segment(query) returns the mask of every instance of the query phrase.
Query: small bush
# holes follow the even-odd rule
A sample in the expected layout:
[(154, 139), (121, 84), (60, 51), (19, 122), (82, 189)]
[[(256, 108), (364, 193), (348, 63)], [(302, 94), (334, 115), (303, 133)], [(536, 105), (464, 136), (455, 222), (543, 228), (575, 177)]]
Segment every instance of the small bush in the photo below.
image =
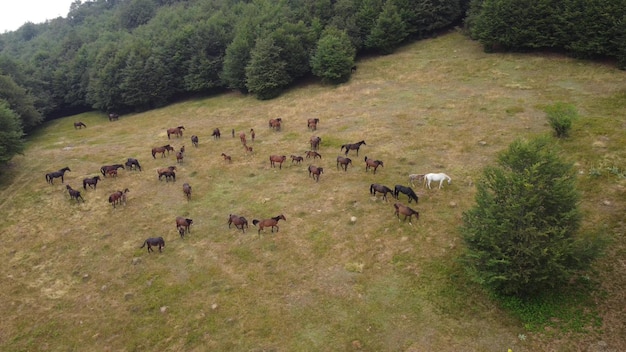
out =
[(556, 134), (558, 138), (567, 137), (571, 128), (573, 120), (577, 118), (578, 114), (576, 110), (572, 105), (564, 103), (556, 103), (556, 104), (548, 106), (545, 109), (549, 123), (554, 130)]

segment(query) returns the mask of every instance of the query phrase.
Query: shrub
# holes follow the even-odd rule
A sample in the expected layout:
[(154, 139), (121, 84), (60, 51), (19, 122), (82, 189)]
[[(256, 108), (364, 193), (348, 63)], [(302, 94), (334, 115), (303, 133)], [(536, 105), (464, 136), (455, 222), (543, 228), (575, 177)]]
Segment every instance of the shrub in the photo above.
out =
[(564, 103), (556, 103), (545, 108), (545, 112), (546, 112), (549, 123), (554, 130), (557, 137), (561, 138), (563, 137), (567, 137), (571, 128), (573, 120), (577, 118), (578, 114), (576, 110), (572, 105)]

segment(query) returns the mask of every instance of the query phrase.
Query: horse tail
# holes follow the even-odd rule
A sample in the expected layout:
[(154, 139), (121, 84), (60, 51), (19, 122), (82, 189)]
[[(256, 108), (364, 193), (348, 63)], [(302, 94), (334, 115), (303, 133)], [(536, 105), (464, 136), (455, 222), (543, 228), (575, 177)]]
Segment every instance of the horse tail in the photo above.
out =
[(83, 187), (86, 191), (86, 182), (87, 181), (83, 180)]
[(140, 249), (145, 247), (148, 241), (146, 239), (140, 248), (139, 246)]
[(252, 222), (255, 227), (260, 221), (256, 219), (253, 219)]
[(153, 148), (152, 153), (153, 158), (157, 159), (156, 158), (155, 156), (156, 154), (156, 153), (154, 149)]
[(370, 194), (375, 194), (374, 185), (375, 184), (371, 184), (370, 187)]

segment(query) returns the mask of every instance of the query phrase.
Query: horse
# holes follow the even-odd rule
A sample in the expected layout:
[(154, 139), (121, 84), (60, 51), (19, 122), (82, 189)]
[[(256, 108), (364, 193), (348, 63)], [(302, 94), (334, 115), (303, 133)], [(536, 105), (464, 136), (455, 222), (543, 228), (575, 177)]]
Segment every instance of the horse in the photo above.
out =
[(395, 210), (394, 214), (399, 218), (399, 214), (401, 213), (405, 216), (404, 217), (403, 221), (406, 221), (407, 217), (409, 218), (409, 224), (411, 224), (411, 218), (414, 214), (416, 216), (416, 220), (419, 220), (419, 213), (411, 208), (400, 203), (396, 203), (392, 206), (394, 206)]
[(176, 155), (177, 163), (183, 163), (184, 156), (184, 152), (180, 151), (179, 153), (178, 151)]
[(243, 145), (246, 145), (246, 136), (245, 132), (241, 132), (239, 135), (240, 140)]
[(186, 233), (190, 233), (190, 226), (192, 225), (193, 221), (192, 219), (186, 218), (177, 215), (176, 220), (176, 227), (179, 231), (182, 227), (183, 231), (180, 238), (184, 238), (185, 231)]
[(237, 229), (241, 229), (244, 234), (245, 232), (245, 228), (249, 228), (248, 222), (244, 217), (233, 214), (229, 214), (228, 225), (230, 229), (231, 227), (231, 223), (235, 225)]
[(255, 139), (255, 133), (254, 129), (251, 128), (250, 131), (251, 139), (253, 143)]
[(165, 242), (163, 238), (164, 237), (152, 237), (146, 239), (143, 244), (140, 248), (144, 248), (147, 244), (147, 250), (149, 254), (151, 251), (155, 251), (151, 248), (154, 246), (154, 247), (158, 246), (159, 252), (162, 252), (162, 248), (165, 247)]
[(215, 128), (212, 133), (211, 136), (213, 136), (215, 140), (220, 139), (221, 135), (221, 133), (219, 129), (220, 128)]
[(188, 201), (191, 199), (192, 188), (188, 183), (184, 183), (183, 186), (183, 191)]
[(447, 180), (447, 184), (451, 184), (451, 178), (447, 175), (444, 173), (429, 173), (424, 175), (425, 183), (425, 187), (427, 186), (430, 190), (431, 188), (431, 182), (439, 182), (439, 187), (437, 188), (441, 189), (442, 187), (443, 181)]
[(100, 176), (93, 176), (95, 177), (87, 178), (83, 179), (83, 186), (84, 190), (86, 190), (88, 185), (95, 190), (97, 186), (97, 182), (101, 180)]
[(116, 208), (116, 204), (120, 203), (121, 204), (122, 203), (126, 204), (126, 198), (125, 194), (130, 191), (127, 187), (124, 191), (117, 191), (111, 194), (108, 199), (109, 203), (111, 203), (114, 209)]
[(71, 171), (69, 167), (65, 167), (57, 171), (48, 173), (45, 175), (47, 183), (53, 184), (54, 177), (55, 178), (61, 177), (62, 183), (64, 182), (64, 173), (68, 171)]
[(313, 165), (309, 165), (308, 169), (309, 173), (309, 177), (313, 176), (313, 179), (317, 181), (315, 182), (319, 182), (320, 173), (321, 175), (323, 172), (323, 168), (314, 166)]
[(224, 153), (221, 153), (221, 156), (225, 159), (223, 160), (230, 162), (228, 163), (232, 163), (232, 159), (231, 156), (228, 155)]
[(125, 169), (124, 165), (120, 164), (115, 164), (111, 165), (105, 165), (100, 168), (100, 171), (104, 177), (105, 176), (108, 174), (111, 175), (110, 172), (111, 170), (115, 170), (115, 175), (117, 175), (117, 170), (120, 168)]
[(185, 146), (183, 146), (185, 145), (181, 146), (180, 151), (180, 153), (184, 153), (185, 151)]
[(142, 171), (142, 169), (137, 159), (133, 158), (128, 158), (126, 162), (125, 161), (125, 166), (130, 170), (134, 170), (139, 169), (139, 171)]
[(83, 201), (84, 203), (84, 199), (81, 195), (80, 191), (72, 189), (73, 188), (69, 185), (66, 185), (66, 189), (67, 189), (70, 196), (70, 199), (76, 199), (77, 203), (79, 200), (79, 199)]
[(119, 119), (119, 115), (116, 113), (109, 113), (108, 115), (109, 121), (117, 121)]
[(317, 125), (319, 122), (319, 118), (310, 118), (309, 120), (308, 118), (307, 124), (308, 128), (314, 131), (317, 129)]
[(409, 181), (413, 187), (414, 186), (415, 186), (414, 182), (416, 181), (419, 183), (423, 182), (424, 178), (424, 174), (410, 174), (409, 177)]
[(169, 182), (170, 178), (171, 178), (174, 183), (175, 181), (176, 176), (175, 171), (171, 170), (167, 170), (167, 171), (160, 172), (158, 178), (160, 182), (161, 178), (161, 177), (165, 176), (166, 182)]
[(295, 161), (298, 165), (299, 164), (303, 161), (303, 157), (301, 156), (292, 155), (290, 156), (292, 160), (292, 165)]
[(74, 127), (75, 129), (79, 128), (77, 129), (82, 129), (82, 127), (87, 127), (84, 123), (79, 121), (80, 122), (74, 122)]
[(306, 157), (307, 159), (312, 157), (313, 159), (318, 158), (322, 158), (321, 154), (315, 151), (307, 151), (306, 153), (305, 151)]
[(246, 145), (248, 144), (244, 144), (243, 146), (246, 153), (250, 153), (250, 155), (253, 151), (253, 148), (248, 146)]
[(361, 145), (366, 145), (365, 141), (363, 140), (361, 141), (356, 143), (350, 144), (346, 144), (342, 145), (340, 150), (341, 152), (344, 148), (346, 149), (345, 154), (347, 156), (350, 150), (356, 150), (357, 155), (358, 157), (358, 152)]
[(270, 119), (269, 122), (269, 127), (274, 130), (278, 132), (281, 128), (282, 118), (277, 118), (275, 119)]
[(354, 64), (351, 68), (351, 73), (355, 73), (357, 69), (357, 66), (355, 65)]
[(276, 227), (278, 233), (279, 229), (279, 227), (277, 224), (280, 219), (286, 221), (286, 217), (282, 214), (275, 217), (268, 219), (259, 220), (255, 219), (252, 221), (254, 225), (259, 227), (258, 232), (260, 238), (260, 232), (266, 227), (271, 227), (271, 231), (273, 234), (273, 228)]
[(196, 135), (192, 135), (191, 138), (192, 145), (197, 148), (198, 146), (198, 136)]
[(152, 155), (155, 160), (156, 158), (155, 154), (160, 153), (162, 154), (162, 157), (165, 157), (165, 152), (167, 151), (169, 156), (169, 152), (174, 150), (175, 149), (168, 144), (161, 147), (156, 147), (152, 148)]
[(167, 129), (167, 135), (169, 140), (170, 138), (170, 137), (172, 134), (177, 136), (178, 137), (182, 137), (183, 135), (184, 126), (181, 125), (181, 126), (176, 127)]
[(286, 160), (286, 156), (271, 155), (269, 158), (271, 165), (271, 167), (275, 167), (275, 163), (279, 163), (279, 169), (282, 169), (282, 163)]
[(387, 193), (391, 193), (393, 196), (393, 192), (389, 187), (379, 184), (370, 184), (370, 194), (374, 196), (375, 198), (376, 192), (382, 193), (383, 194), (383, 198), (386, 202), (387, 200), (387, 196), (386, 198)]
[(312, 136), (310, 139), (310, 143), (312, 151), (313, 150), (318, 150), (321, 142), (321, 138), (317, 136)]
[(407, 187), (400, 185), (395, 185), (393, 195), (394, 193), (394, 198), (398, 200), (399, 198), (399, 192), (403, 193), (408, 196), (408, 201), (410, 204), (413, 199), (416, 203), (418, 203), (418, 197), (414, 191), (411, 187)]
[(373, 160), (365, 156), (365, 160), (366, 166), (365, 170), (366, 172), (371, 168), (373, 168), (373, 172), (375, 175), (378, 166), (383, 166), (384, 168), (383, 162), (379, 160)]
[(348, 165), (352, 165), (352, 160), (349, 158), (338, 156), (337, 159), (337, 168), (341, 168), (345, 170), (343, 171), (347, 171), (347, 169)]

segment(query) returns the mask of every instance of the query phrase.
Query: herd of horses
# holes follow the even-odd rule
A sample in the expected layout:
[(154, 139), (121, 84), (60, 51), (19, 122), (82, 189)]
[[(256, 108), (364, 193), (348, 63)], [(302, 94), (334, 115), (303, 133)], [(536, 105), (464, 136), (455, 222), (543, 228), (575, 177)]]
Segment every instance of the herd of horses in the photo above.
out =
[[(375, 198), (377, 193), (381, 193), (383, 200), (388, 201), (387, 194), (391, 194), (395, 200), (399, 200), (401, 194), (407, 195), (408, 203), (414, 201), (417, 205), (419, 197), (411, 187), (400, 185), (395, 185), (394, 189), (378, 183), (371, 183), (370, 188), (370, 194)], [(433, 183), (438, 183), (438, 187), (442, 188), (444, 182), (451, 183), (451, 178), (443, 173), (430, 173), (426, 174), (409, 174), (409, 181), (412, 186), (416, 183), (423, 183), (425, 188), (431, 189)], [(353, 165), (352, 160), (347, 157), (350, 151), (355, 151), (357, 156), (362, 145), (367, 145), (365, 140), (359, 142), (341, 145), (340, 152), (345, 151), (345, 156), (338, 156), (336, 160), (337, 168), (347, 172), (349, 166)], [(128, 158), (125, 164), (103, 165), (100, 170), (103, 177), (117, 176), (118, 169), (142, 170), (138, 160), (133, 158)], [(256, 219), (252, 220), (253, 225), (257, 227), (259, 236), (264, 229), (269, 227), (271, 232), (279, 231), (278, 220), (286, 221), (285, 215), (281, 214), (274, 217), (260, 220)], [(411, 223), (412, 218), (419, 219), (419, 213), (415, 210), (396, 201), (393, 205), (395, 214), (400, 220), (400, 215), (404, 216), (403, 221), (407, 220)], [(318, 136), (311, 136), (310, 141), (311, 150), (305, 152), (307, 159), (322, 159), (322, 155), (318, 152), (322, 139)], [(230, 213), (227, 222), (229, 228), (233, 225), (244, 233), (249, 226), (245, 217)], [(190, 228), (193, 223), (192, 219), (179, 216), (176, 219), (176, 227), (181, 238), (191, 232)], [(164, 237), (150, 237), (145, 240), (141, 248), (147, 247), (149, 253), (154, 251), (152, 247), (158, 247), (160, 253), (165, 246)], [(126, 204), (126, 195), (130, 190), (126, 188), (122, 191), (113, 192), (108, 199), (113, 208), (121, 204)], [(176, 166), (157, 169), (158, 180), (165, 178), (166, 182), (176, 181)], [(55, 178), (60, 178), (63, 184), (65, 172), (71, 171), (68, 166), (56, 171), (45, 174), (48, 183), (53, 184)], [(169, 144), (152, 148), (152, 155), (155, 160), (158, 153), (163, 158), (175, 149)], [(83, 179), (83, 190), (96, 189), (98, 182), (103, 179), (99, 176), (94, 176)], [(371, 159), (365, 156), (365, 171), (372, 169), (372, 173), (376, 175), (377, 167), (384, 166), (383, 161)], [(325, 170), (321, 167), (309, 165), (307, 169), (310, 176), (318, 183)], [(270, 155), (270, 167), (275, 168), (277, 163), (281, 170), (282, 165), (286, 159), (286, 155)], [(182, 137), (185, 129), (183, 125), (167, 129), (167, 137)], [(65, 185), (71, 200), (85, 201), (80, 191), (74, 189), (69, 185)], [(281, 118), (269, 119), (269, 127), (275, 131), (280, 131), (283, 122)], [(312, 131), (316, 131), (319, 123), (319, 118), (307, 119), (307, 128)], [(192, 187), (187, 183), (183, 183), (183, 192), (188, 202), (191, 200)], [(242, 131), (239, 136), (247, 152), (253, 149), (247, 145), (246, 134)], [(184, 155), (184, 145), (176, 155), (177, 163), (182, 163)], [(292, 163), (300, 164), (305, 158), (295, 155), (291, 155)], [(212, 135), (217, 141), (221, 136), (221, 131), (217, 128), (212, 131)], [(197, 147), (199, 140), (197, 135), (191, 135), (192, 146)], [(74, 129), (81, 129), (87, 126), (82, 122), (74, 122)], [(119, 115), (110, 112), (109, 121), (115, 121), (119, 120)], [(228, 155), (221, 153), (222, 157), (230, 163), (233, 159)], [(254, 129), (250, 129), (250, 134), (253, 142), (255, 137)], [(235, 132), (233, 128), (231, 136), (235, 137)]]

